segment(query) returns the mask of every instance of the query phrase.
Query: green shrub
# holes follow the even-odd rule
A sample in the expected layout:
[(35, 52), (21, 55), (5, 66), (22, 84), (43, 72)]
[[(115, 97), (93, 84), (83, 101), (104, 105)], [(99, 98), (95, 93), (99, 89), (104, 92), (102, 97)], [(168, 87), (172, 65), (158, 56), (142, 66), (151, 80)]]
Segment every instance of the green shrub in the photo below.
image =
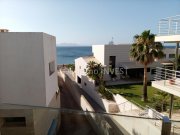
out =
[(159, 112), (167, 111), (167, 105), (168, 107), (167, 101), (162, 99), (164, 97), (156, 96), (156, 95), (150, 99), (152, 100), (150, 101), (154, 102), (153, 105), (154, 108)]
[(106, 89), (104, 85), (99, 85), (98, 91), (102, 96), (108, 100), (113, 100), (113, 94), (107, 90)]
[(67, 68), (72, 70), (73, 72), (75, 69), (75, 65), (73, 64), (69, 64), (68, 63)]

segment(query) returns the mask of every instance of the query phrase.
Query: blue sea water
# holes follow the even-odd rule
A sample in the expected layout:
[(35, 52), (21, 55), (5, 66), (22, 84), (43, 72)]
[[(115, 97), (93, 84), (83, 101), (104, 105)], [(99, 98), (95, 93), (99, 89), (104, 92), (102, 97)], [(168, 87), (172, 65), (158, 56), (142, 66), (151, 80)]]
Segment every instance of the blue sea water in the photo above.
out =
[(61, 46), (62, 47), (57, 46), (56, 48), (57, 54), (57, 64), (72, 64), (74, 63), (74, 59), (79, 58), (77, 57), (92, 55), (92, 47), (90, 46), (67, 46), (69, 47)]

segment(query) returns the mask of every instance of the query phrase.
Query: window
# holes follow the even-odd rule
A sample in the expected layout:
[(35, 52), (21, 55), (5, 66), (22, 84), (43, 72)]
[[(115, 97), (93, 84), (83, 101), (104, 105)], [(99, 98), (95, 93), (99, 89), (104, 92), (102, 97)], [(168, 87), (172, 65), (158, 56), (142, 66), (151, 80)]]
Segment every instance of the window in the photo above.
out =
[(49, 63), (49, 75), (52, 75), (55, 71), (55, 61), (53, 61)]
[(25, 127), (26, 125), (26, 121), (25, 117), (5, 117), (4, 119), (3, 117), (3, 122), (4, 120), (3, 125), (5, 127)]
[(152, 69), (151, 71), (151, 75), (154, 75), (156, 73), (156, 69)]
[(169, 58), (175, 58), (175, 54), (169, 54)]
[(84, 85), (86, 86), (87, 85), (84, 81)]
[(166, 58), (166, 54), (164, 54), (164, 58)]
[(81, 79), (78, 75), (77, 77), (77, 81), (80, 85), (81, 83)]
[(84, 72), (86, 72), (86, 69), (84, 69)]
[(150, 68), (147, 68), (147, 72), (150, 72)]
[(81, 66), (79, 66), (79, 69), (81, 69)]

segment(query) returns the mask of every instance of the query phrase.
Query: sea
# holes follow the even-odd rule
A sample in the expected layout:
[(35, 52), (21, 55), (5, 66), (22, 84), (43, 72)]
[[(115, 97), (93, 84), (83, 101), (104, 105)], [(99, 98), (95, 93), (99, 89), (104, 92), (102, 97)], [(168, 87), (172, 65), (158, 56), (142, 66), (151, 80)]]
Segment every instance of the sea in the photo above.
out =
[(74, 60), (79, 57), (83, 56), (87, 56), (92, 55), (92, 47), (90, 46), (58, 46), (56, 47), (57, 55), (57, 64), (73, 64), (75, 63)]

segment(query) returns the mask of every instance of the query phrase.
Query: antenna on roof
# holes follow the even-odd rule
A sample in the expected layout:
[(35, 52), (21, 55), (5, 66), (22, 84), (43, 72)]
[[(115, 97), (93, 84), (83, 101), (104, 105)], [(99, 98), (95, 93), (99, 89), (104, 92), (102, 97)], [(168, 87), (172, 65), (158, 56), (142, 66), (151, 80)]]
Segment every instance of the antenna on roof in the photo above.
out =
[(114, 40), (113, 36), (112, 39), (109, 43), (109, 45), (114, 45), (114, 43), (113, 38)]

